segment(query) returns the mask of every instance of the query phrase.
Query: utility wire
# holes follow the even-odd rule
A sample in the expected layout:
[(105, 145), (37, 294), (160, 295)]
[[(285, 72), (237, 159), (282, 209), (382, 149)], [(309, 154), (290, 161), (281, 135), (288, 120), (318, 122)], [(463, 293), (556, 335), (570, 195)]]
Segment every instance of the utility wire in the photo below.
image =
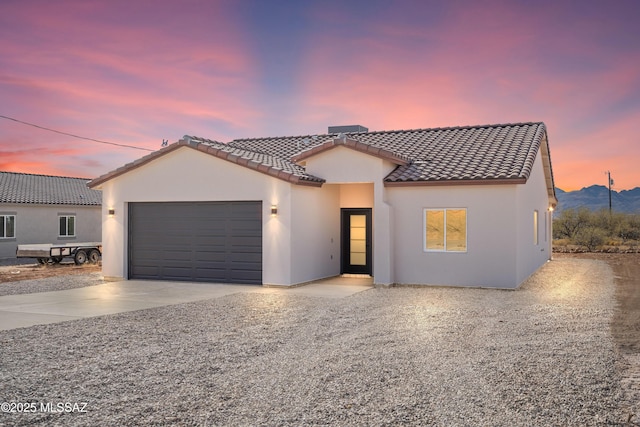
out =
[(40, 129), (64, 135), (76, 138), (95, 142), (104, 144), (126, 148), (129, 148), (151, 152), (155, 150), (135, 146), (116, 143), (89, 138), (76, 135), (52, 129), (34, 124), (26, 122), (13, 118), (2, 115), (0, 115), (0, 118), (6, 119), (26, 125)]

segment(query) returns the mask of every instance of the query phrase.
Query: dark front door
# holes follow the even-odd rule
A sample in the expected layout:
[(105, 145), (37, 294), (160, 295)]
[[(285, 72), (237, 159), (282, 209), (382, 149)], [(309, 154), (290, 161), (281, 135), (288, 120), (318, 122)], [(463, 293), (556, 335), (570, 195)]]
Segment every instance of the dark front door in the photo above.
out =
[(341, 209), (341, 269), (343, 274), (347, 273), (356, 274), (372, 274), (372, 212), (370, 208), (361, 208), (355, 209), (349, 208)]

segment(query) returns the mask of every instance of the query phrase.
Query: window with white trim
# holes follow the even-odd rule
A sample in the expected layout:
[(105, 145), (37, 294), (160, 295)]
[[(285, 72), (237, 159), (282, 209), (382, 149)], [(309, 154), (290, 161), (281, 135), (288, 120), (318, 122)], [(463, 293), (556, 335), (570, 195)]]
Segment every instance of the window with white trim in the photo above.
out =
[(75, 219), (76, 219), (75, 215), (59, 215), (59, 237), (75, 237)]
[(467, 210), (464, 208), (448, 208), (446, 209), (424, 209), (424, 251), (431, 252), (467, 252)]
[(15, 226), (16, 220), (16, 215), (0, 215), (0, 238), (16, 238), (16, 230)]

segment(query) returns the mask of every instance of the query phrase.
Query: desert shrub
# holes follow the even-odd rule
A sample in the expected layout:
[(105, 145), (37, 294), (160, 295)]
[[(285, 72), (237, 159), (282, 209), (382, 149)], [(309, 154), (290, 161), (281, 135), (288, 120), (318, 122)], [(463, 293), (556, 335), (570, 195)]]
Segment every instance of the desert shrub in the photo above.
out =
[(568, 209), (561, 212), (558, 217), (553, 219), (553, 237), (556, 239), (560, 239), (564, 238), (573, 239), (579, 231), (589, 225), (592, 219), (592, 213), (586, 208), (581, 208), (579, 209)]
[(577, 245), (585, 246), (588, 251), (593, 251), (604, 244), (607, 238), (607, 233), (601, 228), (590, 225), (586, 227), (582, 228), (575, 234), (574, 241)]
[(569, 242), (568, 245), (579, 245), (585, 247), (590, 251), (604, 245), (614, 247), (625, 245), (637, 246), (640, 242), (640, 214), (626, 214), (618, 212), (610, 212), (606, 209), (596, 212), (592, 212), (585, 208), (579, 209), (568, 209), (560, 213), (553, 221), (553, 229), (554, 245), (559, 246), (557, 241)]
[(624, 242), (631, 241), (635, 241), (640, 240), (640, 215), (630, 215), (625, 218), (625, 221), (620, 224), (616, 230), (616, 235), (621, 238), (622, 238)]

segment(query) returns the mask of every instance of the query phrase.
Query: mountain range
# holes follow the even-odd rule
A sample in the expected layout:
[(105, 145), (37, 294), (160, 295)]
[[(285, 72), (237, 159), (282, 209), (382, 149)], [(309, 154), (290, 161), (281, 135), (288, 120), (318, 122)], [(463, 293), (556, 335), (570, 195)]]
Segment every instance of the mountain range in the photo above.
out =
[[(566, 209), (585, 207), (593, 211), (597, 211), (603, 209), (609, 209), (609, 192), (607, 187), (599, 185), (582, 188), (581, 190), (566, 192), (558, 188), (555, 189), (558, 202), (556, 213)], [(612, 208), (615, 212), (619, 212), (640, 214), (640, 186), (630, 190), (623, 190), (619, 192), (612, 190), (611, 194)]]

